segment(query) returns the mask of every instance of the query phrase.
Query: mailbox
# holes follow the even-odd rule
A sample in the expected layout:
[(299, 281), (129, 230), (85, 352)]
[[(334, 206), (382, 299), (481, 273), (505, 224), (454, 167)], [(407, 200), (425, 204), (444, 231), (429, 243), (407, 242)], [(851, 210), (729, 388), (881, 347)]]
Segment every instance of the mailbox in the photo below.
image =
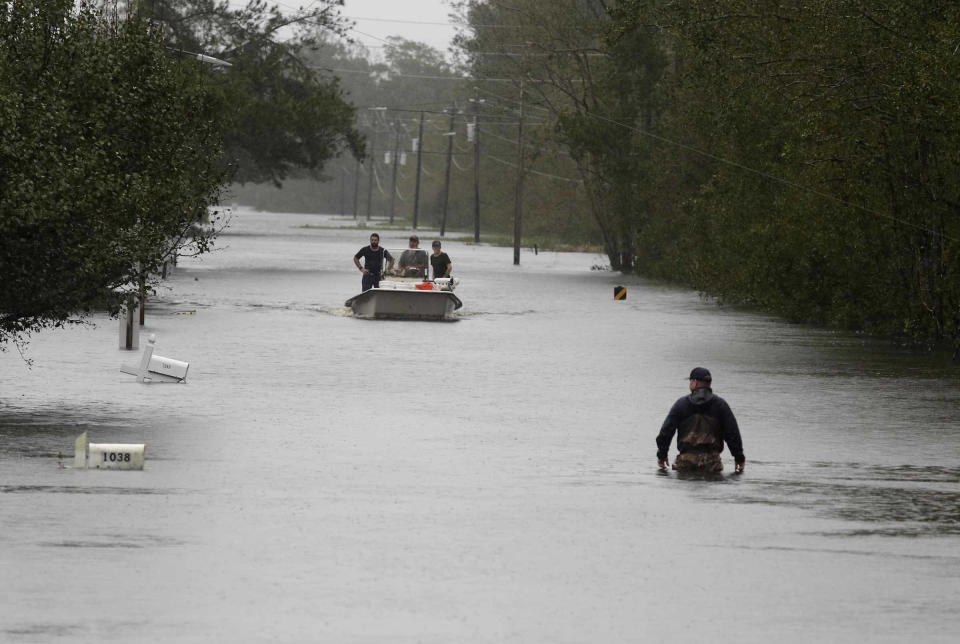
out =
[(138, 381), (145, 383), (150, 382), (184, 382), (189, 368), (189, 363), (153, 354), (156, 338), (152, 333), (148, 340), (148, 345), (145, 349), (138, 367), (123, 365), (119, 368), (121, 372), (137, 376)]
[(189, 366), (188, 363), (160, 356), (152, 355), (149, 362), (148, 369), (149, 373), (154, 374), (158, 374), (175, 378), (180, 381), (185, 380)]
[(90, 443), (88, 447), (87, 465), (88, 469), (122, 469), (143, 470), (145, 444), (128, 444), (106, 443), (102, 444)]
[(145, 444), (137, 444), (104, 443), (100, 444), (87, 442), (87, 433), (83, 432), (75, 441), (74, 469), (142, 470), (144, 466), (144, 460)]

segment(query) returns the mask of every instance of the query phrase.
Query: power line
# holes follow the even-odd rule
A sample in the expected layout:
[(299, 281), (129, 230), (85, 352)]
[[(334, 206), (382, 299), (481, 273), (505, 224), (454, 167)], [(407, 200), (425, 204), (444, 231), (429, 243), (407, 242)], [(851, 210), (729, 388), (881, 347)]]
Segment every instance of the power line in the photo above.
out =
[(380, 180), (378, 174), (376, 170), (376, 164), (374, 163), (371, 167), (373, 173), (373, 177), (375, 180), (378, 190), (383, 196), (387, 196), (387, 193), (383, 189), (381, 185)]
[(359, 34), (385, 43), (390, 44), (388, 40), (367, 33), (351, 27), (348, 31), (354, 32)]
[(464, 172), (472, 170), (472, 165), (465, 168), (462, 167), (457, 163), (456, 158), (452, 157), (451, 156), (451, 160), (453, 164), (459, 171)]
[[(368, 151), (372, 154), (377, 153), (382, 153), (392, 151), (392, 148), (386, 149), (385, 147), (380, 149), (372, 149)], [(432, 151), (424, 150), (423, 153), (424, 154), (446, 155), (446, 151)], [(465, 156), (472, 155), (472, 152), (464, 152), (460, 153), (454, 153), (461, 156)]]
[[(391, 107), (387, 106), (386, 110), (392, 110), (407, 109), (410, 111), (423, 111), (420, 109), (412, 109), (415, 108), (421, 108), (424, 106), (445, 105), (449, 105), (449, 101), (433, 101), (435, 102), (424, 103), (404, 104), (406, 105)], [(371, 106), (353, 106), (357, 109), (372, 109), (384, 106), (376, 105)], [(428, 113), (447, 113), (446, 111), (440, 112), (432, 112), (428, 111)]]
[[(569, 157), (570, 155), (568, 151), (559, 149), (542, 146), (532, 145), (524, 145), (525, 149), (537, 150), (539, 152), (545, 151), (556, 155)], [(485, 128), (481, 130), (485, 136), (491, 136), (506, 142), (514, 146), (519, 145), (517, 141), (497, 134)]]
[[(538, 175), (557, 180), (578, 184), (582, 184), (583, 180), (572, 179), (552, 174), (534, 170), (527, 168), (525, 172)], [(511, 168), (518, 168), (519, 165), (505, 160), (488, 153), (484, 156)]]
[(402, 24), (430, 25), (435, 26), (457, 26), (452, 23), (448, 22), (417, 21), (400, 19), (378, 18), (350, 16), (341, 16), (344, 18), (351, 20), (379, 22), (384, 22)]
[[(360, 70), (328, 67), (317, 65), (312, 66), (306, 66), (310, 69), (314, 69), (340, 73), (357, 73), (369, 75), (382, 74), (386, 74), (392, 78), (407, 78), (464, 82), (497, 82), (514, 83), (518, 80), (514, 78), (477, 77), (461, 76), (446, 76), (403, 74), (395, 73), (388, 70)], [(525, 82), (535, 84), (539, 83), (546, 84), (552, 84), (556, 81), (541, 79), (525, 79)], [(565, 79), (569, 82), (583, 82), (583, 79)]]
[[(458, 27), (459, 25), (450, 21), (418, 21), (403, 19), (366, 17), (358, 16), (339, 15), (339, 17), (349, 20), (358, 20), (376, 22), (381, 22), (403, 24), (413, 24), (429, 26), (435, 26)], [(274, 0), (274, 4), (280, 7), (284, 8), (293, 13), (297, 13), (302, 9), (309, 9), (311, 5), (315, 4), (317, 0), (313, 0), (307, 6), (302, 8)], [(472, 28), (522, 28), (524, 25), (479, 24), (469, 26)], [(247, 6), (247, 0), (236, 0), (229, 3), (240, 8)]]
[[(399, 19), (362, 17), (352, 16), (341, 16), (344, 18), (351, 20), (394, 23), (403, 24), (413, 24), (433, 26), (440, 26), (459, 27), (459, 25), (453, 22), (415, 21)], [(473, 25), (469, 25), (470, 29), (479, 28), (493, 28), (516, 29), (523, 28), (523, 25), (482, 24)]]

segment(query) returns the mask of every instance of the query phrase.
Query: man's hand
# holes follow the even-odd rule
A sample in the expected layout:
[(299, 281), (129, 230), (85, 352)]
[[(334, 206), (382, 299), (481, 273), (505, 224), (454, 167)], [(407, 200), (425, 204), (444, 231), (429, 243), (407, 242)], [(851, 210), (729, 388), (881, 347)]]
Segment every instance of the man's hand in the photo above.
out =
[(745, 461), (738, 463), (735, 464), (735, 472), (737, 473), (741, 473), (744, 471), (745, 465)]
[(667, 470), (669, 466), (669, 464), (668, 459), (661, 459), (663, 460), (658, 460), (658, 465), (659, 469), (663, 470)]

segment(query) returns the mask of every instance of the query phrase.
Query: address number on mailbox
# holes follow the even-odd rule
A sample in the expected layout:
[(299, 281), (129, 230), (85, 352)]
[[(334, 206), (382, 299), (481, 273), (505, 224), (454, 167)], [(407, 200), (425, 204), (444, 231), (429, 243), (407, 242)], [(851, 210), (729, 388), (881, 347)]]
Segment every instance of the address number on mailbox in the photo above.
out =
[(103, 462), (131, 462), (131, 454), (128, 452), (103, 452)]

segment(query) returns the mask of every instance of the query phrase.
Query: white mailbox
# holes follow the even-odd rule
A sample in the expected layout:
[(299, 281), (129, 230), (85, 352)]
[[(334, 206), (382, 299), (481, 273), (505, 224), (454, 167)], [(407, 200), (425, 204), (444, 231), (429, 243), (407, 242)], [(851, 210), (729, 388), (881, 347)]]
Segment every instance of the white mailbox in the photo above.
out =
[(153, 355), (150, 359), (148, 367), (149, 374), (158, 374), (171, 377), (181, 381), (185, 380), (189, 366), (188, 363), (160, 356)]
[(131, 470), (142, 470), (144, 466), (144, 460), (145, 444), (129, 444), (109, 443), (99, 444), (87, 442), (87, 433), (85, 432), (76, 439), (75, 448), (74, 465), (75, 469), (108, 469)]
[(139, 382), (184, 382), (189, 368), (189, 363), (153, 354), (156, 338), (152, 333), (149, 338), (140, 363), (137, 367), (126, 365), (120, 367), (121, 372), (136, 376)]

